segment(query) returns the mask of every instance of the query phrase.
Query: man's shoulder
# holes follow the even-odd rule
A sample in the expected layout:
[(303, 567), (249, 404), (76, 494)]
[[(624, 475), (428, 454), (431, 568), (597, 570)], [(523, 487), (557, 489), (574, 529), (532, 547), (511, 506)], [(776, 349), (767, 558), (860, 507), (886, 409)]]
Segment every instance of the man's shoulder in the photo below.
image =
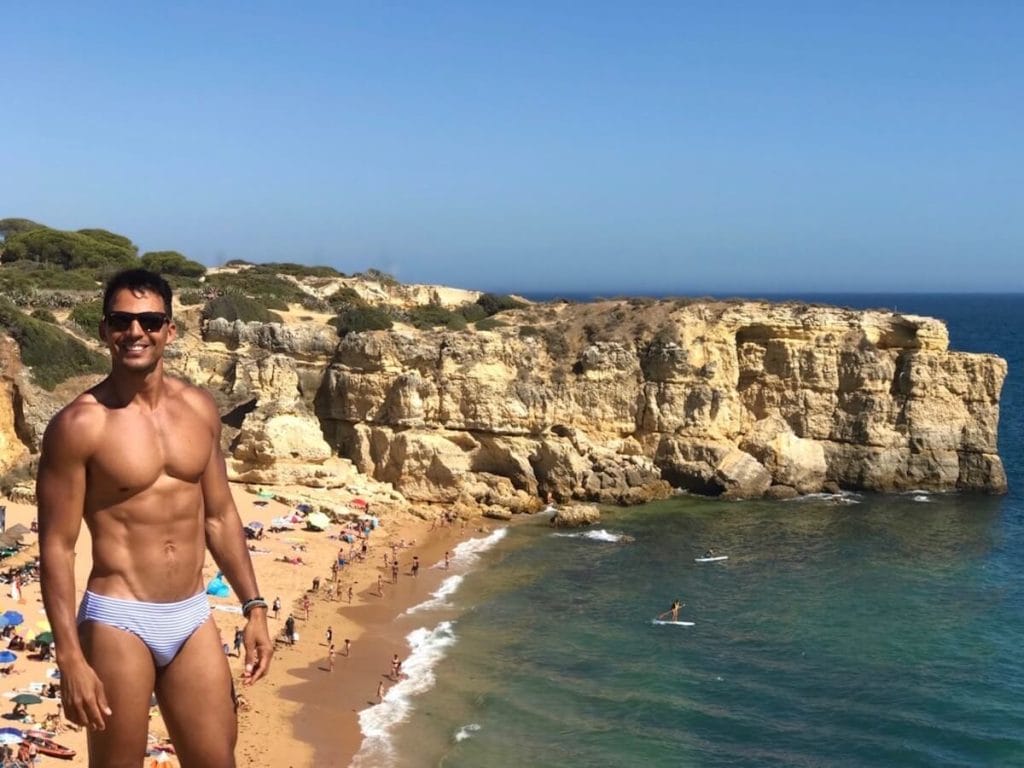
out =
[(94, 427), (103, 427), (109, 410), (97, 397), (94, 390), (90, 389), (80, 394), (57, 413), (50, 422), (50, 430), (57, 432), (71, 431), (78, 432)]
[(206, 413), (212, 410), (216, 413), (216, 406), (212, 395), (205, 389), (179, 378), (167, 376), (164, 382), (170, 395), (181, 400), (196, 410)]

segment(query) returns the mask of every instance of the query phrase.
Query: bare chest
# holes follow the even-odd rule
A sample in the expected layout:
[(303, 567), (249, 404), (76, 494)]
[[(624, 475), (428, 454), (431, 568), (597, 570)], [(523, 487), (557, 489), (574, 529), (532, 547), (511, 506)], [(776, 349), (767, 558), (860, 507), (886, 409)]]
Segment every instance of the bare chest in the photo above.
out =
[(106, 439), (89, 464), (90, 485), (105, 495), (135, 494), (150, 487), (166, 476), (188, 483), (198, 483), (208, 463), (212, 447), (212, 433), (195, 412), (184, 406), (147, 413), (127, 411), (109, 415)]

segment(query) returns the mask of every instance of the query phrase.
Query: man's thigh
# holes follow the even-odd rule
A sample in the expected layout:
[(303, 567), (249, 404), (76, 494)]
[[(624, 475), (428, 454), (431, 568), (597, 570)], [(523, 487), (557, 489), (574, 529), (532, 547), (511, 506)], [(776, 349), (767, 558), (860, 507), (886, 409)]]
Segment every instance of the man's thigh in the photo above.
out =
[(127, 765), (136, 768), (145, 757), (149, 717), (149, 707), (154, 685), (155, 665), (151, 653), (139, 637), (130, 632), (93, 621), (86, 621), (78, 627), (84, 654), (103, 684), (111, 714), (105, 718), (105, 729), (101, 731), (90, 731), (88, 735), (90, 765), (115, 766)]
[(156, 691), (162, 714), (182, 767), (202, 766), (229, 768), (234, 766), (234, 749), (237, 736), (237, 727), (230, 670), (214, 619), (210, 617), (189, 639), (172, 662), (157, 672)]

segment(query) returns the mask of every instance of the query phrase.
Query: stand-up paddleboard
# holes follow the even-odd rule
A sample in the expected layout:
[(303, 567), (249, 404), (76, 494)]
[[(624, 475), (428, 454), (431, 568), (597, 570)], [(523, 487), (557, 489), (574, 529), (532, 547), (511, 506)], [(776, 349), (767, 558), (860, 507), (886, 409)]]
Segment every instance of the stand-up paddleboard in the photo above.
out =
[(727, 560), (728, 556), (724, 556), (703, 557), (699, 557), (695, 558), (695, 562), (702, 563), (722, 561)]
[(695, 626), (695, 622), (683, 621), (670, 621), (666, 620), (652, 619), (651, 623), (655, 625), (664, 625), (687, 626)]

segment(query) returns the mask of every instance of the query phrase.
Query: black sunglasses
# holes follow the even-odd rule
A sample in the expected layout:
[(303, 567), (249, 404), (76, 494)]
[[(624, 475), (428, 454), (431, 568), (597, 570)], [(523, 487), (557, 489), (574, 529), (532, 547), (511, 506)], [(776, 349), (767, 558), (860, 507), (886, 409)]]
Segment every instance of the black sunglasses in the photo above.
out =
[(169, 321), (169, 317), (163, 312), (144, 312), (136, 313), (117, 311), (113, 311), (106, 314), (105, 319), (108, 328), (116, 332), (126, 332), (137, 319), (142, 330), (148, 333), (154, 333), (160, 330)]

